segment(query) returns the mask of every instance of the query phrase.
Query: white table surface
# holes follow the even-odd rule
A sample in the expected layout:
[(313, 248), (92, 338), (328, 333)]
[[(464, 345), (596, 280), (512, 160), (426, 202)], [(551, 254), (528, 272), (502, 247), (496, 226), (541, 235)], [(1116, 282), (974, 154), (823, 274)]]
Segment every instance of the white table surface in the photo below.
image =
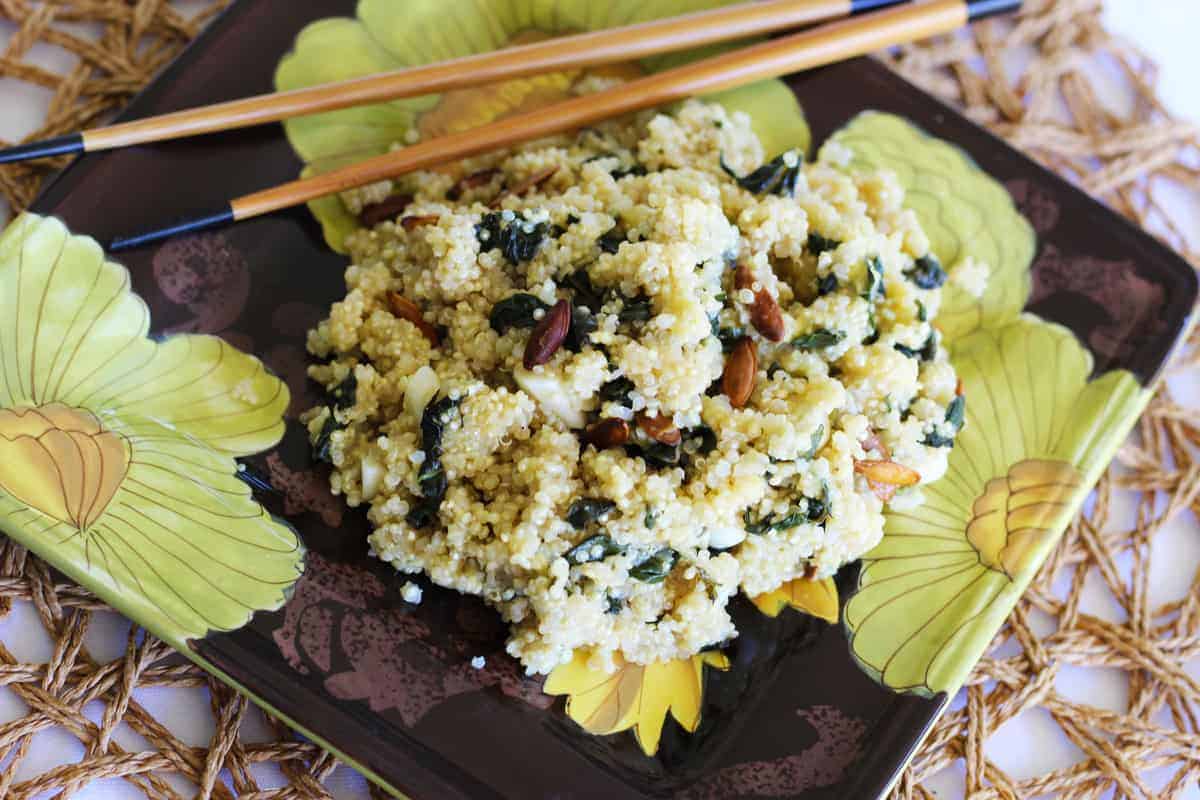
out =
[[(1162, 67), (1161, 94), (1176, 114), (1200, 121), (1200, 94), (1194, 86), (1200, 70), (1200, 49), (1196, 45), (1196, 34), (1200, 29), (1200, 3), (1193, 0), (1108, 0), (1106, 18), (1111, 30), (1119, 30), (1158, 60)], [(1076, 762), (1082, 756), (1047, 716), (1034, 711), (1019, 716), (1000, 729), (987, 743), (987, 755), (1014, 778), (1032, 776)], [(1183, 596), (1200, 564), (1196, 519), (1190, 512), (1181, 515), (1155, 540), (1152, 606)], [(134, 695), (186, 743), (199, 746), (211, 740), (213, 723), (206, 691), (196, 690), (142, 690)], [(1123, 676), (1115, 671), (1075, 668), (1062, 671), (1056, 689), (1074, 699), (1114, 710), (1125, 710), (1126, 694)], [(0, 79), (0, 137), (13, 141), (33, 129), (49, 101), (49, 93)], [(41, 661), (51, 656), (51, 645), (30, 606), (19, 603), (0, 623), (0, 636), (17, 658)], [(30, 752), (18, 770), (17, 781), (30, 778), (54, 766), (79, 760), (84, 751), (71, 735), (48, 730), (36, 736)], [(111, 659), (123, 653), (127, 623), (114, 615), (105, 615), (94, 622), (86, 642), (98, 658)], [(73, 796), (79, 800), (123, 800), (143, 797), (140, 792), (120, 779), (94, 783)], [(326, 785), (337, 800), (359, 800), (368, 796), (364, 780), (350, 769), (340, 767)], [(931, 782), (937, 797), (954, 800), (962, 797), (962, 769), (952, 767)], [(1179, 400), (1191, 405), (1200, 404), (1200, 377), (1187, 376), (1171, 381)], [(24, 715), (25, 705), (6, 689), (0, 687), (0, 724)], [(1085, 612), (1112, 617), (1112, 611), (1100, 589), (1083, 603)], [(63, 69), (71, 67), (51, 47), (33, 54), (32, 59), (50, 68)], [(1189, 222), (1184, 227), (1200, 237), (1200, 202), (1177, 208)], [(244, 729), (254, 740), (265, 740), (269, 734), (257, 711)], [(264, 789), (283, 784), (280, 774), (270, 767), (257, 768)], [(127, 733), (116, 740), (131, 751), (145, 748), (136, 736)], [(1184, 795), (1185, 800), (1200, 800), (1200, 789), (1192, 785)], [(12, 31), (0, 21), (0, 50)], [(187, 797), (195, 789), (179, 780), (178, 790)], [(1192, 663), (1188, 671), (1200, 678), (1200, 664)], [(0, 223), (6, 220), (7, 211), (0, 202)], [(1162, 775), (1151, 777), (1151, 785), (1161, 785)], [(89, 709), (98, 722), (101, 708)]]

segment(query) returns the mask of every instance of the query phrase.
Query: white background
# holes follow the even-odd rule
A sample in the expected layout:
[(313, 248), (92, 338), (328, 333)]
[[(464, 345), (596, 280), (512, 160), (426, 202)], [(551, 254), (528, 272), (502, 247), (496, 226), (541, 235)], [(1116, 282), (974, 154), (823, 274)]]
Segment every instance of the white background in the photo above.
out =
[[(1200, 70), (1200, 49), (1195, 38), (1200, 30), (1200, 3), (1193, 0), (1108, 0), (1106, 17), (1110, 30), (1119, 31), (1154, 56), (1162, 66), (1161, 91), (1168, 105), (1179, 115), (1200, 121), (1200, 96), (1195, 79)], [(1049, 716), (1037, 711), (1023, 715), (1002, 727), (986, 746), (989, 758), (1015, 778), (1030, 777), (1080, 760), (1082, 754), (1062, 735)], [(1157, 536), (1153, 562), (1151, 605), (1182, 597), (1200, 564), (1196, 519), (1188, 512)], [(151, 690), (136, 693), (138, 700), (187, 744), (204, 746), (212, 735), (213, 724), (207, 693), (200, 690)], [(1123, 675), (1118, 671), (1073, 668), (1062, 671), (1056, 689), (1077, 701), (1115, 710), (1124, 710), (1128, 695)], [(50, 95), (10, 81), (0, 80), (0, 138), (14, 141), (31, 131), (43, 114)], [(0, 622), (0, 638), (19, 660), (44, 661), (51, 656), (51, 646), (30, 606), (21, 603)], [(35, 735), (30, 753), (17, 769), (16, 781), (30, 778), (53, 766), (79, 760), (83, 751), (73, 736), (50, 730)], [(99, 659), (117, 658), (123, 651), (127, 625), (114, 615), (102, 615), (93, 624), (86, 643)], [(97, 782), (74, 795), (79, 800), (121, 800), (143, 795), (119, 779)], [(367, 798), (364, 781), (349, 769), (339, 768), (327, 786), (338, 800)], [(961, 797), (962, 769), (951, 769), (933, 781), (932, 787), (940, 799), (955, 800)], [(21, 717), (26, 711), (24, 704), (6, 689), (0, 689), (0, 723)], [(1200, 380), (1186, 376), (1171, 382), (1180, 399), (1192, 405), (1200, 402)], [(1098, 585), (1085, 603), (1085, 611), (1109, 617), (1120, 616)], [(29, 59), (62, 71), (72, 64), (51, 48), (39, 48)], [(1185, 215), (1185, 229), (1200, 236), (1200, 203), (1181, 201), (1179, 211)], [(132, 751), (146, 747), (133, 732), (120, 731), (116, 741)], [(252, 739), (265, 740), (269, 734), (256, 713), (246, 729)], [(279, 775), (264, 767), (261, 772), (263, 788), (280, 785)], [(12, 32), (0, 21), (0, 50)], [(98, 703), (86, 711), (98, 722), (103, 708)], [(1193, 785), (1185, 795), (1186, 800), (1200, 800), (1200, 791)], [(1200, 665), (1191, 664), (1191, 673), (1200, 677)], [(181, 784), (178, 788), (187, 797), (193, 790)], [(1160, 775), (1151, 781), (1158, 785), (1166, 776)], [(0, 204), (0, 223), (7, 211)]]

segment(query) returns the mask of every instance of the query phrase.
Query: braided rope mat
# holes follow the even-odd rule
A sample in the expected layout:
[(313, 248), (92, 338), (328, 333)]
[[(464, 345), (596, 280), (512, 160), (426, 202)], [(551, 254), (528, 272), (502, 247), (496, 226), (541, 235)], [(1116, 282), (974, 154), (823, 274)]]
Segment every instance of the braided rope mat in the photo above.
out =
[[(950, 765), (971, 800), (1057, 796), (1075, 798), (1175, 798), (1200, 778), (1200, 684), (1193, 669), (1200, 656), (1200, 573), (1183, 596), (1157, 607), (1150, 606), (1151, 547), (1168, 520), (1200, 510), (1200, 410), (1180, 406), (1163, 387), (1082, 517), (1076, 520), (954, 705), (942, 719), (894, 792), (894, 798), (932, 800), (934, 794), (921, 783)], [(336, 766), (334, 759), (270, 720), (267, 738), (246, 732), (260, 725), (245, 701), (134, 628), (123, 655), (106, 661), (84, 643), (90, 624), (106, 611), (101, 603), (75, 585), (56, 583), (44, 563), (0, 537), (0, 620), (31, 608), (53, 644), (49, 660), (20, 660), (0, 640), (0, 684), (29, 706), (24, 716), (0, 725), (0, 796), (16, 800), (58, 790), (60, 799), (101, 778), (124, 778), (151, 798), (328, 798), (325, 783)], [(896, 50), (883, 58), (905, 76), (945, 99), (1156, 233), (1200, 266), (1200, 246), (1158, 200), (1168, 191), (1200, 197), (1200, 130), (1171, 118), (1156, 99), (1154, 65), (1099, 24), (1102, 0), (1031, 0), (1019, 22), (990, 21), (963, 34)], [(102, 121), (170, 59), (227, 0), (0, 0), (0, 94), (9, 80), (41, 87), (53, 94), (42, 126), (30, 139), (65, 133)], [(1003, 723), (1036, 707), (1082, 752), (1073, 766), (1014, 779), (987, 757), (984, 742)], [(214, 731), (206, 745), (190, 746), (156, 720), (133, 690), (209, 688)], [(1059, 693), (1055, 679), (1072, 666), (1117, 670), (1128, 687), (1128, 706), (1119, 712), (1080, 703)], [(81, 759), (17, 781), (34, 735), (52, 728), (79, 741)], [(13, 210), (26, 207), (58, 162), (0, 167), (0, 192)], [(40, 44), (72, 53), (77, 63), (65, 75), (36, 66), (29, 54)], [(1128, 108), (1117, 114), (1098, 101), (1100, 81), (1128, 95)], [(1100, 616), (1082, 611), (1086, 582), (1116, 613)], [(1019, 77), (1005, 72), (1005, 57), (1017, 50), (1028, 58)], [(1193, 370), (1200, 358), (1194, 346), (1172, 366), (1172, 373)], [(144, 747), (121, 747), (129, 730), (141, 736)], [(275, 764), (279, 771), (264, 780), (262, 764)], [(82, 23), (99, 32), (99, 39), (80, 33)]]

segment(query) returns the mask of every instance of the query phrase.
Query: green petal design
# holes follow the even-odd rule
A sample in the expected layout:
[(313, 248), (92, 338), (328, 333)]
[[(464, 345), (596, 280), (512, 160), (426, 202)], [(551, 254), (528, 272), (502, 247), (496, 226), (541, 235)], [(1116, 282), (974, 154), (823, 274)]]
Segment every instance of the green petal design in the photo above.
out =
[[(300, 158), (320, 169), (334, 168), (357, 158), (363, 158), (385, 152), (393, 142), (402, 141), (404, 134), (414, 123), (417, 112), (433, 105), (429, 99), (416, 99), (349, 108), (327, 113), (294, 118), (284, 123), (289, 139)], [(299, 34), (292, 52), (286, 55), (277, 68), (275, 79), (277, 89), (286, 90), (359, 77), (409, 65), (382, 48), (359, 21), (345, 18), (330, 18), (312, 23)]]
[(914, 210), (929, 237), (933, 251), (948, 269), (967, 256), (988, 265), (991, 274), (983, 297), (974, 298), (952, 283), (946, 285), (938, 321), (948, 343), (981, 327), (996, 328), (1016, 318), (1024, 307), (1030, 292), (1029, 268), (1035, 251), (1036, 237), (1028, 221), (1019, 213), (1005, 188), (981, 169), (958, 147), (929, 135), (901, 117), (878, 112), (864, 112), (829, 139), (853, 153), (850, 169), (869, 171), (888, 168), (897, 174), (906, 191), (906, 204)]
[(136, 618), (141, 619), (156, 609), (178, 629), (197, 637), (208, 630), (233, 630), (246, 623), (254, 610), (279, 607), (302, 571), (302, 549), (292, 529), (278, 523), (253, 498), (248, 485), (237, 477), (237, 469), (228, 456), (152, 420), (113, 417), (110, 424), (129, 440), (135, 455), (126, 478), (107, 511), (92, 528), (92, 565), (99, 561), (126, 593), (131, 586), (137, 587), (138, 600), (150, 606)]
[(1135, 418), (1131, 409), (1140, 409), (1149, 400), (1149, 394), (1128, 371), (1111, 371), (1088, 384), (1078, 398), (1061, 432), (1053, 454), (1057, 458), (1076, 464), (1082, 469), (1086, 468), (1084, 483), (1089, 486), (1097, 481), (1128, 434), (1128, 429)]
[[(277, 89), (284, 91), (483, 52), (552, 35), (623, 25), (723, 6), (734, 0), (671, 0), (650, 4), (638, 0), (598, 3), (581, 0), (410, 0), (399, 15), (392, 0), (359, 0), (356, 19), (332, 18), (316, 21), (301, 32), (292, 51), (279, 63), (275, 80)], [(491, 87), (452, 93), (466, 99), (456, 112), (438, 108), (444, 98), (433, 95), (297, 118), (284, 123), (289, 140), (312, 174), (387, 151), (416, 126), (426, 133), (472, 127), (505, 115), (543, 105), (561, 98), (582, 73), (535, 76)], [(748, 113), (768, 155), (794, 148), (808, 149), (811, 134), (793, 92), (780, 81), (766, 81), (710, 96), (731, 110)], [(320, 222), (327, 241), (334, 249), (344, 253), (343, 240), (359, 225), (337, 197), (315, 201), (309, 207)], [(603, 73), (657, 71), (726, 49), (711, 46), (700, 51), (645, 59), (634, 71), (619, 67), (602, 68)]]
[(129, 273), (120, 265), (106, 261), (102, 249), (90, 238), (72, 236), (60, 222), (27, 214), (17, 219), (0, 239), (0, 371), (0, 408), (58, 402), (71, 406), (158, 418), (222, 451), (238, 457), (267, 449), (277, 443), (285, 430), (282, 415), (290, 400), (286, 385), (266, 372), (261, 360), (241, 353), (222, 340), (211, 336), (178, 336), (159, 343), (147, 338), (151, 318), (143, 301), (130, 291)]
[(959, 436), (945, 477), (924, 489), (927, 501), (917, 512), (889, 512), (882, 541), (864, 560), (857, 590), (846, 605), (845, 622), (853, 654), (866, 671), (889, 688), (927, 695), (956, 692), (1056, 541), (1150, 396), (1128, 372), (1111, 372), (1089, 383), (1093, 359), (1068, 330), (1026, 314), (998, 330), (979, 330), (952, 344), (951, 354), (968, 396), (966, 426)]
[(60, 221), (27, 214), (17, 219), (0, 238), (0, 459), (0, 529), (178, 648), (212, 630), (232, 630), (244, 625), (255, 611), (280, 607), (303, 569), (303, 549), (292, 528), (272, 518), (254, 499), (233, 458), (273, 447), (282, 436), (289, 391), (259, 361), (214, 337), (183, 335), (157, 342), (148, 338), (149, 314), (144, 302), (131, 292), (129, 272), (108, 260), (94, 240), (72, 236)]

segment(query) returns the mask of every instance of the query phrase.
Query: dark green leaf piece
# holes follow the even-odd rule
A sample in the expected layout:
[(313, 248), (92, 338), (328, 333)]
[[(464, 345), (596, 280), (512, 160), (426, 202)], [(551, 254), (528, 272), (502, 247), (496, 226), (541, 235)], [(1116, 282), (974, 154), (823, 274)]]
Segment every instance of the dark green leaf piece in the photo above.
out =
[(927, 446), (937, 448), (952, 448), (954, 445), (954, 438), (949, 436), (944, 436), (936, 431), (932, 431), (924, 438), (922, 443)]
[(862, 342), (865, 345), (871, 345), (876, 343), (880, 339), (880, 334), (877, 322), (876, 308), (873, 303), (868, 309), (868, 314), (869, 332)]
[(564, 342), (564, 347), (573, 352), (580, 352), (584, 346), (590, 343), (590, 336), (598, 329), (598, 322), (590, 310), (585, 306), (577, 305), (572, 308), (572, 316), (567, 338)]
[(490, 325), (497, 333), (502, 335), (511, 328), (531, 328), (538, 324), (534, 314), (539, 310), (548, 311), (551, 307), (532, 294), (517, 293), (495, 304), (489, 318)]
[(806, 515), (808, 521), (819, 524), (825, 521), (829, 516), (831, 509), (828, 484), (823, 484), (822, 495), (820, 498), (806, 498), (808, 505)]
[(926, 362), (934, 360), (937, 354), (937, 333), (932, 331), (920, 349), (914, 349), (899, 343), (894, 343), (893, 348), (910, 358), (919, 358), (921, 361)]
[(598, 561), (623, 552), (623, 548), (615, 543), (608, 535), (598, 534), (586, 539), (567, 552), (564, 557), (570, 564), (575, 565)]
[(322, 426), (317, 438), (313, 445), (313, 456), (315, 460), (332, 464), (330, 450), (332, 433), (344, 427), (336, 418), (331, 408), (330, 412)]
[(480, 223), (475, 226), (476, 235), (483, 253), (499, 248), (502, 254), (512, 265), (533, 259), (549, 231), (549, 224), (544, 221), (536, 223), (529, 222), (519, 213), (515, 214), (511, 220), (505, 220), (503, 211), (485, 213)]
[(420, 426), (425, 460), (418, 474), (418, 480), (422, 501), (415, 506), (406, 518), (412, 527), (421, 528), (431, 524), (449, 486), (441, 461), (443, 436), (446, 419), (461, 401), (448, 396), (427, 405), (422, 415)]
[(681, 445), (686, 452), (693, 453), (703, 456), (707, 455), (717, 448), (717, 436), (711, 427), (703, 424), (683, 431)]
[(811, 438), (811, 443), (810, 450), (800, 457), (809, 460), (815, 458), (816, 454), (820, 448), (823, 441), (825, 429), (823, 424), (819, 424), (814, 431)]
[[(965, 422), (965, 396), (957, 395), (947, 407), (945, 418), (946, 423), (950, 424), (956, 431), (960, 430)], [(952, 448), (955, 442), (954, 436), (946, 436), (935, 430), (927, 434), (923, 442), (926, 446), (942, 448)]]
[(611, 512), (617, 507), (615, 502), (601, 498), (581, 498), (574, 501), (569, 508), (566, 518), (567, 522), (577, 529), (583, 529), (590, 523)]
[(658, 467), (672, 467), (678, 465), (680, 457), (680, 446), (671, 446), (656, 441), (643, 450), (642, 457), (648, 464)]
[(841, 245), (841, 241), (834, 239), (825, 237), (819, 233), (815, 232), (809, 232), (807, 239), (807, 246), (809, 251), (814, 255), (819, 255), (824, 252), (836, 250)]
[(780, 531), (795, 527), (802, 523), (805, 519), (804, 515), (796, 510), (777, 520), (773, 511), (759, 520), (755, 521), (750, 510), (746, 509), (743, 514), (744, 529), (751, 535), (763, 535), (772, 531)]
[(602, 401), (615, 402), (627, 407), (632, 407), (632, 401), (629, 394), (635, 389), (635, 384), (627, 378), (619, 377), (602, 385), (599, 391), (599, 396)]
[(795, 338), (791, 341), (792, 346), (805, 351), (812, 351), (823, 350), (833, 346), (845, 338), (845, 334), (841, 332), (834, 332), (822, 328)]
[(741, 338), (742, 339), (746, 334), (745, 329), (741, 327), (734, 327), (732, 328), (720, 328), (717, 332), (717, 336), (721, 343), (723, 352), (727, 353), (731, 352)]
[(727, 164), (722, 155), (719, 160), (722, 170), (744, 189), (758, 195), (773, 194), (783, 197), (794, 197), (799, 176), (803, 166), (803, 155), (797, 150), (789, 150), (744, 176), (738, 176)]
[(940, 288), (946, 281), (947, 275), (936, 256), (931, 253), (916, 260), (914, 267), (904, 274), (921, 289), (930, 290)]
[(610, 593), (606, 595), (606, 614), (619, 614), (625, 606), (625, 601), (621, 598), (615, 597)]
[(582, 268), (571, 273), (561, 280), (560, 284), (573, 292), (575, 304), (584, 306), (594, 313), (598, 313), (607, 300), (607, 292), (594, 286), (586, 269)]
[(963, 427), (965, 420), (965, 412), (966, 398), (962, 395), (957, 395), (948, 406), (945, 417), (946, 422), (954, 426), (955, 430), (959, 430)]
[(618, 314), (619, 321), (623, 323), (636, 322), (643, 322), (648, 320), (653, 316), (653, 312), (650, 297), (639, 296), (634, 298), (625, 300), (622, 310)]
[(663, 548), (631, 568), (630, 576), (639, 581), (650, 583), (658, 583), (664, 581), (671, 571), (679, 558), (679, 553), (669, 548)]
[(619, 226), (615, 226), (598, 239), (598, 245), (603, 252), (610, 254), (617, 254), (621, 244), (627, 241), (627, 232)]

